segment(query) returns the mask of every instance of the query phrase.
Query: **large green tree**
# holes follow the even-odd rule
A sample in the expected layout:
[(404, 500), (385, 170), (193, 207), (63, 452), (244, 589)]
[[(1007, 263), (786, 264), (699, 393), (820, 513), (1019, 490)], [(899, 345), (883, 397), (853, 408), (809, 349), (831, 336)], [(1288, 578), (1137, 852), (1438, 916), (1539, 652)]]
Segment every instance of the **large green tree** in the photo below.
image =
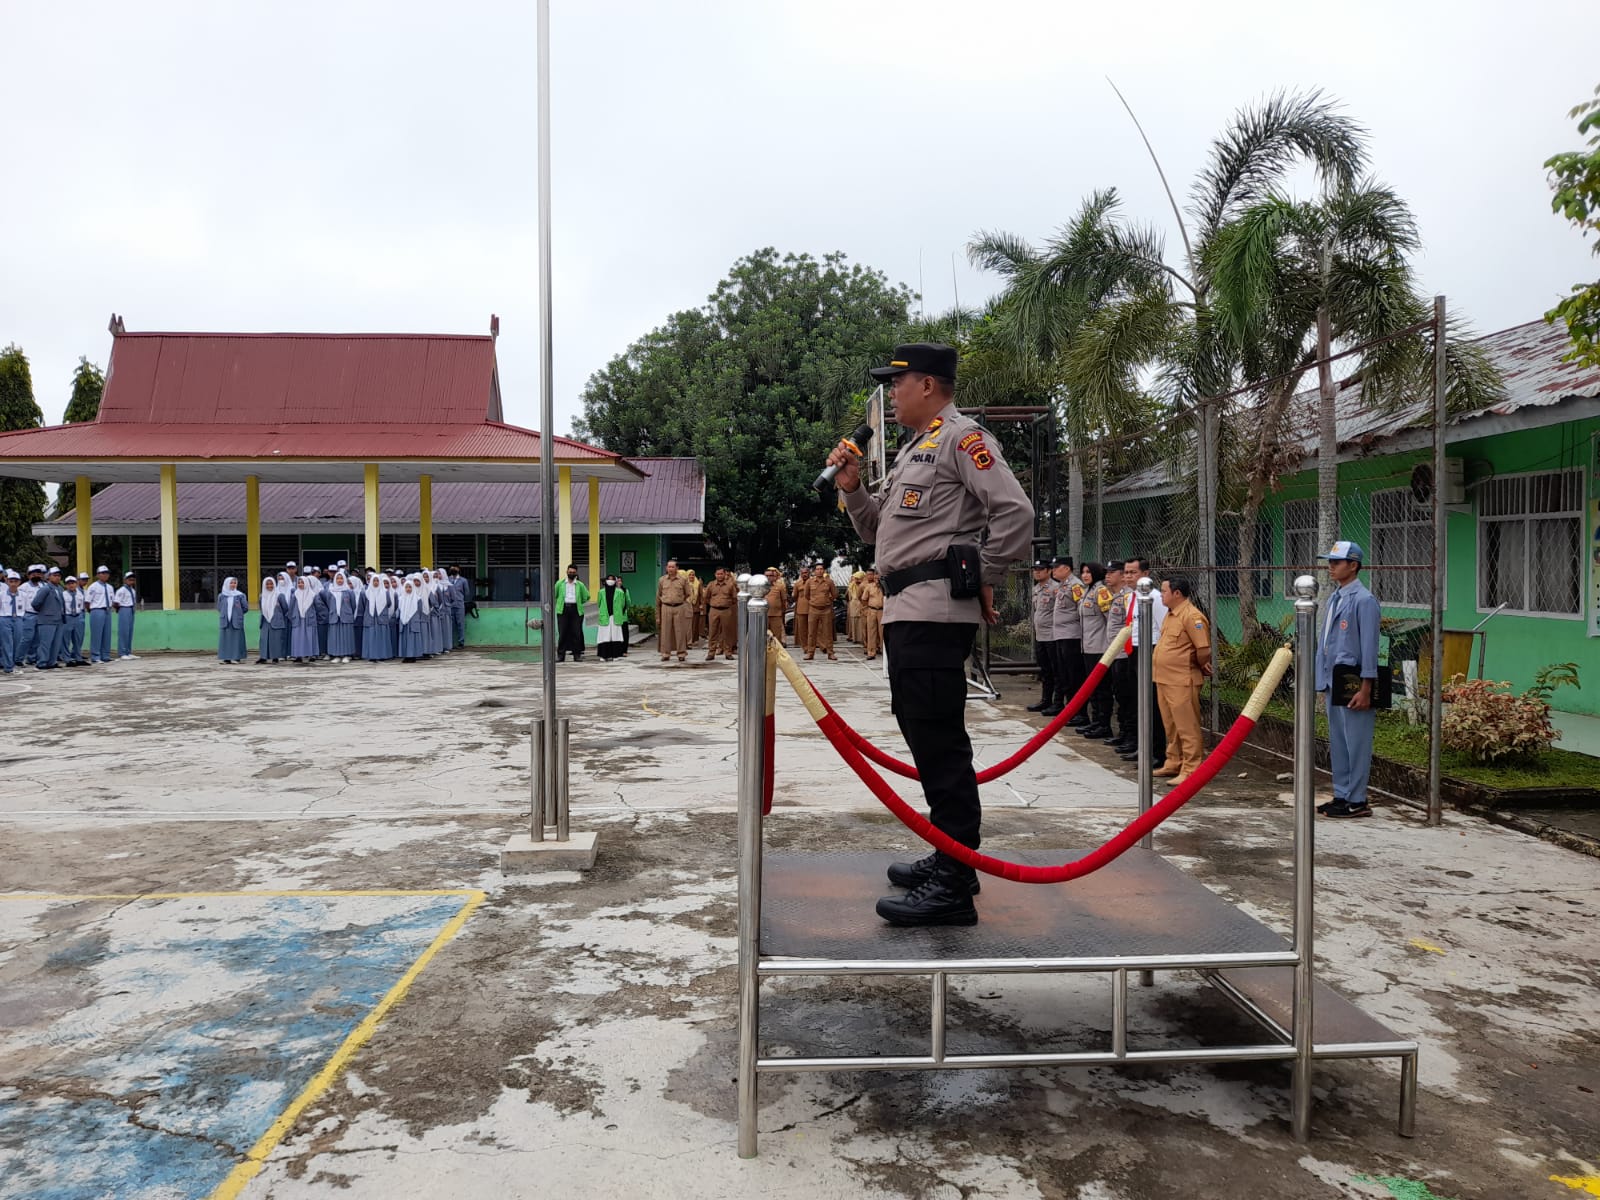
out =
[[(81, 423), (94, 421), (97, 417), (104, 390), (105, 380), (103, 371), (85, 357), (80, 357), (80, 362), (74, 372), (71, 393), (64, 415), (64, 423)], [(60, 484), (49, 516), (53, 520), (58, 519), (74, 507), (76, 500), (74, 484), (69, 481)], [(97, 484), (91, 486), (91, 492), (97, 492), (107, 485)]]
[[(1587, 134), (1586, 148), (1554, 155), (1544, 165), (1550, 173), (1553, 211), (1576, 224), (1585, 236), (1600, 232), (1600, 86), (1596, 86), (1595, 98), (1574, 107), (1568, 115), (1578, 121), (1578, 134)], [(1574, 285), (1571, 294), (1545, 315), (1547, 320), (1564, 320), (1574, 345), (1568, 359), (1600, 367), (1600, 279), (1591, 283)], [(1600, 238), (1596, 239), (1591, 251), (1600, 256)]]
[(842, 532), (836, 511), (809, 488), (821, 462), (861, 404), (866, 367), (882, 362), (907, 324), (910, 292), (836, 252), (819, 259), (765, 248), (737, 261), (702, 307), (675, 313), (590, 378), (582, 394), (584, 412), (576, 434), (625, 455), (694, 455), (702, 461), (707, 477), (705, 531), (729, 564), (761, 566), (839, 544)]
[[(32, 525), (44, 518), (46, 497), (43, 483), (31, 480), (0, 478), (0, 561), (8, 565), (33, 562), (44, 557), (45, 546), (31, 531)], [(13, 344), (0, 353), (0, 432), (37, 428), (43, 424), (43, 414), (34, 397), (28, 360), (20, 348)]]

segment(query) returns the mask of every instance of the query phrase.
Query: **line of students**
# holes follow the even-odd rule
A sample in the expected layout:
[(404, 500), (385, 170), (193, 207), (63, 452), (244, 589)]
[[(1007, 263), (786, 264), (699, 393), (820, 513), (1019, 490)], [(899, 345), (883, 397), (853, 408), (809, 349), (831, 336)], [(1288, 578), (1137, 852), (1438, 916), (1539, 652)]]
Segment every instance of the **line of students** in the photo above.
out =
[(87, 574), (65, 575), (57, 565), (31, 564), (26, 579), (14, 569), (4, 570), (0, 581), (0, 674), (12, 674), (16, 668), (30, 666), (40, 670), (111, 663), (111, 630), (113, 613), (117, 621), (118, 659), (133, 659), (132, 640), (138, 600), (134, 574), (128, 572), (121, 587), (112, 588), (108, 567), (98, 567), (94, 583)]
[[(263, 578), (258, 607), (258, 665), (288, 660), (301, 663), (399, 660), (408, 663), (441, 655), (465, 644), (465, 615), (471, 604), (469, 585), (457, 567), (405, 573), (367, 569), (365, 583), (346, 574), (343, 561), (325, 573), (312, 566), (302, 576), (291, 561), (280, 574)], [(230, 663), (244, 660), (244, 616), (249, 610), (248, 599), (230, 576), (218, 597), (219, 661)]]

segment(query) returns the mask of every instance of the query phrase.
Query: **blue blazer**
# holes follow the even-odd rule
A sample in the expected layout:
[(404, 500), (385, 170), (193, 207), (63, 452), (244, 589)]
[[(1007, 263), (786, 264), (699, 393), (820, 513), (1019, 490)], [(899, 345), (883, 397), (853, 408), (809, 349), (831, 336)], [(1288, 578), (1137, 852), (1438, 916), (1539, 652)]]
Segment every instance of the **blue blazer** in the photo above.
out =
[(34, 595), (31, 606), (39, 624), (51, 625), (64, 623), (65, 607), (64, 594), (60, 588), (47, 582), (40, 585)]
[[(229, 606), (224, 596), (219, 594), (216, 604), (219, 615), (219, 629), (244, 629), (244, 615), (248, 610), (248, 602), (242, 590), (235, 598), (236, 602)], [(230, 606), (232, 610), (231, 614), (227, 611)]]

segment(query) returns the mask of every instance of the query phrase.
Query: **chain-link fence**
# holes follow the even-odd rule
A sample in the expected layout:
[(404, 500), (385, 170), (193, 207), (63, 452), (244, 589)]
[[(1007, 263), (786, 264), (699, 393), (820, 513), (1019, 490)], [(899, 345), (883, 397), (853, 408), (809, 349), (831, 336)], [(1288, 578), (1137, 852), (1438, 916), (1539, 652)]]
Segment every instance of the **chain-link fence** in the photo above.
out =
[[(1462, 481), (1448, 471), (1435, 436), (1443, 374), (1411, 395), (1374, 397), (1359, 375), (1319, 389), (1315, 363), (1293, 374), (1211, 398), (1137, 430), (1086, 437), (1062, 449), (1056, 477), (1067, 481), (1058, 499), (1056, 552), (1099, 567), (1138, 556), (1150, 560), (1157, 580), (1188, 579), (1195, 602), (1212, 620), (1215, 671), (1204, 704), (1213, 732), (1225, 729), (1276, 649), (1293, 636), (1295, 580), (1305, 574), (1317, 579), (1319, 604), (1325, 603), (1331, 586), (1322, 554), (1338, 539), (1363, 547), (1362, 580), (1378, 599), (1383, 611), (1379, 656), (1392, 682), (1393, 706), (1380, 716), (1380, 747), (1418, 768), (1422, 779), (1398, 778), (1391, 789), (1414, 798), (1421, 792), (1437, 812), (1437, 763), (1428, 743), (1435, 636), (1443, 602), (1439, 537), (1441, 507), (1462, 503)], [(1515, 541), (1524, 526), (1510, 522), (1486, 536), (1487, 589), (1516, 605), (1518, 587), (1577, 594), (1576, 548), (1547, 570), (1495, 572), (1496, 555), (1520, 565), (1525, 557)], [(1032, 666), (1031, 577), (1019, 566), (996, 598), (1002, 622), (988, 636), (990, 671), (1026, 671)], [(1293, 677), (1285, 679), (1272, 711), (1288, 720)], [(1331, 365), (1354, 369), (1363, 346), (1339, 354)], [(1432, 321), (1402, 335), (1432, 343)], [(1525, 497), (1507, 495), (1507, 511), (1531, 512)], [(1577, 506), (1558, 495), (1545, 507), (1554, 513)], [(1486, 516), (1496, 499), (1484, 496)]]

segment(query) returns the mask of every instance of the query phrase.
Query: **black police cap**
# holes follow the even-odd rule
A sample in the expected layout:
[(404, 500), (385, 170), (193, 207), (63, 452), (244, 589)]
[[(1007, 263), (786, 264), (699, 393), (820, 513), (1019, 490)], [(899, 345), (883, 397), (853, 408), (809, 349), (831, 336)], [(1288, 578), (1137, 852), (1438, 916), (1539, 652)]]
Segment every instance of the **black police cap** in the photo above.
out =
[(1051, 560), (1041, 558), (1035, 561), (1033, 565), (1033, 570), (1048, 570), (1052, 565)]
[(913, 372), (952, 380), (956, 379), (958, 355), (955, 347), (938, 343), (914, 343), (898, 345), (888, 366), (869, 369), (869, 374), (877, 380), (889, 380), (903, 373)]
[(1070, 568), (1075, 565), (1071, 556), (1056, 556), (1051, 559), (1049, 564), (1052, 568), (1058, 566), (1065, 566)]

